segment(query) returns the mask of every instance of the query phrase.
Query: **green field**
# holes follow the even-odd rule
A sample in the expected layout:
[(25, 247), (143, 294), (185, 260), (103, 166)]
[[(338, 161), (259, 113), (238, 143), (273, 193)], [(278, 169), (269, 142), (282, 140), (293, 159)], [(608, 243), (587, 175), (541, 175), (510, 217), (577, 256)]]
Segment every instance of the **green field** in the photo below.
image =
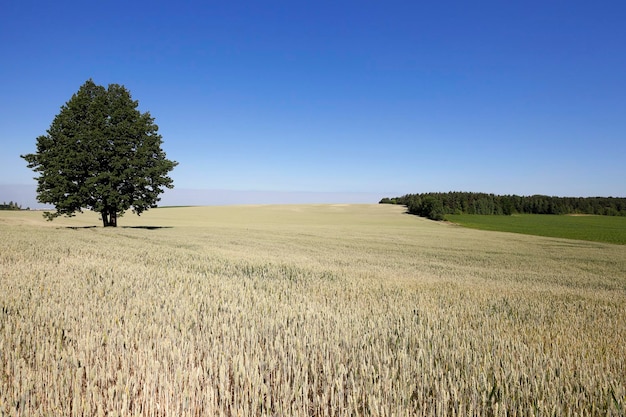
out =
[(520, 214), (509, 216), (485, 215), (464, 215), (446, 215), (446, 220), (466, 227), (484, 230), (519, 233), (533, 235), (621, 244), (626, 244), (626, 217), (622, 216), (562, 215), (544, 215)]
[(406, 214), (404, 207), (391, 205), (269, 205), (265, 206), (155, 208), (138, 217), (129, 213), (119, 220), (119, 228), (103, 228), (94, 212), (46, 223), (39, 212), (0, 212), (0, 416), (542, 416), (546, 415), (623, 416), (626, 404), (626, 246), (529, 235), (485, 232)]

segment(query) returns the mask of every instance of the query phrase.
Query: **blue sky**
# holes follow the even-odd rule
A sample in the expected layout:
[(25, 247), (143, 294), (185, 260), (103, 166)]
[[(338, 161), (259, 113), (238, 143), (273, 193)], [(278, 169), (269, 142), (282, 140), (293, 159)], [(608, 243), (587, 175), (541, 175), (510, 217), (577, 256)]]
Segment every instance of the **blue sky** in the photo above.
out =
[(163, 204), (222, 204), (248, 202), (377, 202), (381, 197), (432, 191), (476, 191), (502, 194), (580, 196), (626, 196), (626, 3), (619, 1), (455, 1), (431, 2), (407, 1), (168, 1), (46, 2), (2, 0), (0, 10), (0, 200), (21, 199), (30, 206), (34, 200), (34, 175), (18, 155), (35, 151), (36, 137), (44, 133), (61, 107), (89, 77), (99, 84), (123, 83), (145, 111), (149, 111), (159, 125), (168, 157), (180, 163), (172, 173), (176, 189), (163, 195)]

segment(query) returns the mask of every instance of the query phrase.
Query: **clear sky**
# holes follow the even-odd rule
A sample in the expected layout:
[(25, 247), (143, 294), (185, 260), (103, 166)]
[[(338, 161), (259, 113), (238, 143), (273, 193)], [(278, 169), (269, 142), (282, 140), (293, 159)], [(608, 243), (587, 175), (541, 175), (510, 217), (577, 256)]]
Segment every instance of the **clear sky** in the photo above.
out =
[(35, 151), (36, 136), (44, 134), (61, 107), (89, 77), (100, 85), (123, 84), (158, 123), (168, 158), (180, 162), (172, 175), (177, 190), (164, 194), (164, 204), (216, 203), (210, 196), (220, 194), (220, 203), (326, 201), (378, 201), (381, 197), (432, 191), (475, 191), (501, 194), (579, 196), (626, 196), (626, 1), (324, 1), (65, 1), (1, 0), (0, 13), (0, 200), (9, 200), (28, 185), (34, 202), (34, 174), (18, 155)]

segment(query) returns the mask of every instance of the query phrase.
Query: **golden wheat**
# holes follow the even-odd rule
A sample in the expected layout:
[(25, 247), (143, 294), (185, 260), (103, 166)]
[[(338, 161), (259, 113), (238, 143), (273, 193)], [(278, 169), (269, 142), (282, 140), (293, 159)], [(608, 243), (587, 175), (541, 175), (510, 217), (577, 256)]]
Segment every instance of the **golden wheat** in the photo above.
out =
[(626, 411), (626, 246), (612, 245), (470, 230), (405, 215), (400, 207), (316, 205), (156, 209), (138, 218), (127, 214), (119, 223), (135, 227), (109, 229), (84, 227), (98, 224), (97, 216), (90, 213), (48, 224), (37, 213), (0, 213), (0, 416), (267, 416), (552, 415), (623, 415)]

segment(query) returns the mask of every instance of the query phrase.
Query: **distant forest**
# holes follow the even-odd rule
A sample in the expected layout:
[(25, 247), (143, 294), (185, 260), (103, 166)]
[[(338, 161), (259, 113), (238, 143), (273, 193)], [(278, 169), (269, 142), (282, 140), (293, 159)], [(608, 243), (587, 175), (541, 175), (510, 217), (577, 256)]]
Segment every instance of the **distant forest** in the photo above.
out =
[(509, 195), (498, 195), (482, 193), (464, 192), (449, 192), (447, 193), (434, 193), (408, 194), (401, 197), (389, 198), (383, 198), (379, 203), (405, 205), (410, 213), (436, 220), (443, 220), (446, 214), (473, 214), (496, 215), (510, 215), (516, 213), (543, 214), (585, 214), (619, 216), (626, 216), (626, 198), (616, 197), (554, 197), (542, 195), (525, 196)]
[[(7, 204), (8, 203), (4, 202), (1, 204), (0, 205), (0, 210), (22, 210), (22, 207), (16, 203), (12, 201)], [(28, 208), (25, 210), (29, 210)]]

